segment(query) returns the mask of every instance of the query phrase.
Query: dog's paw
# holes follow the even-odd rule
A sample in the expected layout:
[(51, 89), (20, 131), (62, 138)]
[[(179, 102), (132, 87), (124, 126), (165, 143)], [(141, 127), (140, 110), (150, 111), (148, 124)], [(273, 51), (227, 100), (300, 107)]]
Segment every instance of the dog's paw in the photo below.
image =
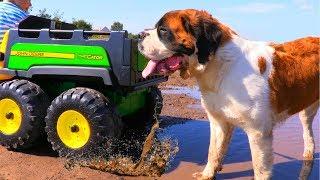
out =
[(201, 172), (197, 172), (192, 175), (192, 176), (194, 176), (192, 177), (198, 180), (213, 180), (216, 178), (214, 176), (208, 177), (210, 176), (206, 176)]

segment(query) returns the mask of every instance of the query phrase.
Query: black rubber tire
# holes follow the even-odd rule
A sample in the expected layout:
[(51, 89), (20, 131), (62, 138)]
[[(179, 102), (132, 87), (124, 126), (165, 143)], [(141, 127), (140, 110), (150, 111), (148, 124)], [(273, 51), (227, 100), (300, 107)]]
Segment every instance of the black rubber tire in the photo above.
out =
[(161, 113), (163, 106), (163, 99), (161, 91), (156, 87), (151, 87), (149, 93), (147, 94), (146, 103), (144, 107), (135, 113), (131, 114), (128, 116), (123, 117), (124, 121), (129, 128), (146, 128), (151, 127), (155, 120), (158, 119)]
[(44, 127), (45, 125), (44, 120), (46, 112), (48, 105), (48, 99), (46, 95), (41, 88), (37, 85), (26, 80), (11, 80), (13, 81), (3, 82), (0, 86), (0, 100), (7, 98), (14, 100), (19, 106), (22, 112), (22, 120), (20, 128), (15, 134), (11, 135), (5, 135), (0, 132), (0, 144), (10, 149), (26, 149), (31, 147), (39, 142), (41, 142), (40, 139), (44, 134)]
[[(122, 123), (120, 117), (116, 113), (113, 106), (104, 95), (99, 92), (92, 89), (86, 88), (75, 88), (67, 91), (63, 93), (54, 100), (51, 105), (48, 109), (47, 115), (45, 119), (46, 123), (46, 130), (48, 137), (48, 141), (52, 144), (52, 149), (58, 152), (61, 157), (84, 157), (92, 152), (104, 142), (108, 139), (115, 139), (121, 136), (122, 130)], [(89, 122), (91, 130), (91, 134), (88, 142), (82, 147), (78, 149), (73, 149), (66, 146), (61, 140), (58, 135), (56, 127), (58, 119), (61, 114), (68, 110), (75, 110), (81, 113)]]

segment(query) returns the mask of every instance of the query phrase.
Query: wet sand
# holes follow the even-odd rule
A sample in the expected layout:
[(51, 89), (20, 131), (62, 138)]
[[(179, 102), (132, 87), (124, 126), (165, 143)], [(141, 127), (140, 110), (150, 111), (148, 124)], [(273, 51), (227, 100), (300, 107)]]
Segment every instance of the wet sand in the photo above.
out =
[[(178, 82), (171, 84), (169, 88), (162, 86), (164, 94), (165, 105), (162, 114), (162, 120), (160, 125), (162, 129), (159, 137), (168, 137), (179, 142), (179, 151), (164, 174), (159, 179), (192, 179), (192, 173), (203, 170), (207, 157), (209, 142), (209, 123), (204, 112), (201, 108), (199, 100), (199, 95), (196, 88), (180, 88)], [(118, 176), (108, 173), (77, 166), (69, 170), (64, 167), (66, 160), (58, 157), (56, 153), (51, 150), (49, 145), (46, 144), (23, 152), (11, 152), (0, 146), (0, 180), (5, 179), (19, 179), (23, 180), (46, 179), (130, 179), (155, 179), (148, 177), (138, 177)], [(297, 116), (294, 116), (284, 124), (276, 128), (274, 132), (274, 170), (273, 168), (274, 179), (296, 179), (299, 175), (302, 164), (303, 142), (301, 125)], [(217, 179), (253, 179), (253, 173), (249, 146), (246, 134), (241, 129), (236, 129), (231, 142), (227, 156), (225, 157), (223, 169), (217, 176)], [(315, 136), (316, 146), (316, 151), (314, 165), (309, 179), (319, 179), (319, 155), (320, 151), (319, 144), (319, 126), (320, 114), (319, 111), (313, 126)]]

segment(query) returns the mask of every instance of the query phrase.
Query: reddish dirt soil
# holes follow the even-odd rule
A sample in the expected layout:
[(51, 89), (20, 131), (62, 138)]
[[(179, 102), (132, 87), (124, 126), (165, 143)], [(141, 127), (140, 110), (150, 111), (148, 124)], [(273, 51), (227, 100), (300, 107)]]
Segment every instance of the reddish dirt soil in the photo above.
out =
[(196, 79), (192, 78), (191, 78), (184, 80), (180, 78), (180, 73), (178, 72), (173, 73), (175, 74), (170, 75), (169, 79), (168, 81), (161, 84), (160, 85), (159, 87), (162, 88), (166, 88), (168, 86), (184, 86), (191, 87), (197, 85)]
[[(200, 101), (193, 98), (191, 98), (185, 94), (163, 94), (164, 102), (163, 110), (162, 115), (167, 116), (183, 118), (198, 119), (206, 119), (207, 117), (205, 112), (203, 109), (195, 108), (187, 108), (187, 106), (191, 106), (196, 105), (200, 106)], [(185, 87), (192, 87), (196, 86), (196, 81), (195, 79), (191, 79), (183, 80), (180, 78), (179, 72), (177, 72), (170, 76), (168, 81), (164, 83), (160, 84), (159, 88), (162, 89), (168, 89), (166, 88), (172, 86)]]

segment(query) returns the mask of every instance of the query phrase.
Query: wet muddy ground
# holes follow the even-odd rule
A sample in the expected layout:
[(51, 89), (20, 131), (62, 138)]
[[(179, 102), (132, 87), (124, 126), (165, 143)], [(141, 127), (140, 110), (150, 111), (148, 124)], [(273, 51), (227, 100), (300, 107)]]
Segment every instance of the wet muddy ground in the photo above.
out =
[[(204, 169), (207, 157), (209, 138), (209, 122), (205, 120), (181, 120), (185, 123), (170, 126), (166, 128), (166, 133), (178, 139), (179, 145), (179, 151), (169, 169), (162, 177), (165, 179), (174, 179), (176, 178), (191, 179), (191, 173)], [(297, 179), (299, 175), (302, 164), (303, 141), (302, 136), (302, 129), (298, 119), (296, 116), (281, 127), (277, 128), (274, 133), (274, 171), (273, 169), (274, 179)], [(223, 169), (218, 175), (216, 179), (253, 179), (253, 172), (251, 162), (251, 158), (249, 146), (246, 134), (241, 129), (236, 129), (233, 135), (227, 156), (225, 157)], [(319, 114), (317, 115), (318, 120), (314, 124), (314, 131), (316, 138), (317, 145), (314, 166), (309, 179), (319, 180)]]
[[(206, 119), (206, 115), (200, 105), (199, 98), (200, 96), (196, 87), (193, 87), (194, 81), (191, 81), (186, 84), (181, 84), (177, 79), (173, 78), (167, 84), (161, 85), (164, 95), (164, 106), (161, 118), (161, 130), (157, 137), (165, 139), (168, 138), (178, 143), (179, 151), (166, 169), (165, 173), (158, 179), (191, 179), (193, 172), (200, 171), (204, 168), (207, 157), (209, 142), (209, 123)], [(86, 167), (76, 166), (70, 169), (65, 168), (66, 160), (62, 158), (58, 158), (56, 153), (50, 150), (50, 146), (46, 144), (23, 152), (11, 152), (0, 146), (0, 180), (5, 179), (19, 179), (23, 180), (28, 179), (98, 179), (154, 179), (149, 177), (139, 177), (119, 176), (91, 169)], [(276, 128), (274, 135), (274, 170), (273, 168), (274, 179), (297, 179), (302, 165), (303, 142), (302, 133), (302, 129), (298, 117), (294, 116), (284, 124)], [(253, 179), (253, 173), (249, 146), (246, 134), (241, 129), (236, 129), (231, 142), (227, 156), (225, 157), (223, 169), (217, 176), (217, 179)], [(319, 144), (319, 125), (320, 116), (319, 112), (313, 125), (316, 144), (316, 151), (314, 165), (309, 179), (319, 179), (319, 155), (320, 151)]]

